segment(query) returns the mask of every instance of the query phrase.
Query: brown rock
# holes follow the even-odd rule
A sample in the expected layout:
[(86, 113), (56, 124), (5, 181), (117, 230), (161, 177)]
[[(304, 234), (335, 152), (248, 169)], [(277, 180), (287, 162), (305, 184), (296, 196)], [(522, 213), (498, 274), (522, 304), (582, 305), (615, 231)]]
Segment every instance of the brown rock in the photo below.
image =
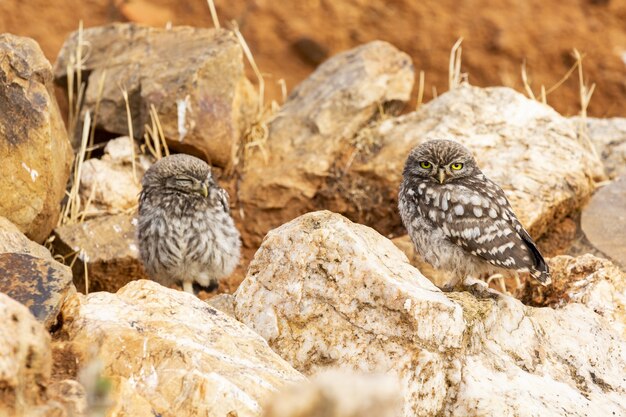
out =
[[(74, 281), (77, 289), (82, 292), (106, 291), (115, 292), (129, 282), (133, 280), (146, 278), (135, 241), (135, 220), (131, 215), (123, 214), (98, 217), (78, 224), (63, 226), (55, 229), (55, 251), (71, 261), (73, 256), (77, 257), (73, 265)], [(85, 262), (87, 266), (87, 281), (85, 277)]]
[(104, 292), (92, 293), (87, 296), (77, 295), (64, 309), (64, 331), (81, 358), (89, 358), (90, 363), (99, 363), (103, 378), (111, 384), (109, 392), (111, 407), (106, 411), (108, 417), (159, 415), (183, 417), (200, 416), (229, 416), (248, 417), (261, 415), (261, 405), (277, 390), (290, 383), (304, 381), (303, 377), (270, 349), (262, 338), (241, 323), (214, 309), (190, 294), (166, 288), (152, 281), (141, 280), (131, 282), (116, 294)]
[(3, 217), (0, 217), (0, 278), (0, 291), (8, 295), (28, 307), (33, 315), (48, 328), (54, 325), (62, 304), (70, 294), (76, 291), (72, 283), (71, 271), (65, 266), (53, 259), (48, 249), (30, 240), (9, 221)]
[[(127, 115), (120, 85), (126, 88), (128, 92), (135, 137), (143, 137), (145, 124), (149, 122), (150, 105), (154, 105), (170, 147), (183, 151), (200, 155), (212, 163), (223, 167), (231, 164), (242, 133), (247, 129), (255, 113), (256, 100), (251, 85), (244, 75), (242, 50), (234, 34), (230, 31), (185, 27), (166, 29), (145, 27), (134, 24), (113, 24), (106, 26), (87, 29), (83, 32), (84, 42), (89, 43), (89, 54), (83, 67), (89, 74), (85, 96), (85, 107), (94, 113), (101, 78), (106, 71), (106, 76), (97, 119), (97, 127), (113, 133), (128, 134)], [(67, 84), (67, 64), (78, 43), (78, 33), (74, 32), (66, 41), (59, 55), (55, 68), (56, 81), (62, 84)]]
[(266, 144), (246, 161), (239, 197), (247, 216), (255, 220), (244, 223), (244, 237), (249, 243), (258, 244), (267, 231), (303, 213), (324, 205), (329, 197), (319, 194), (326, 183), (334, 181), (334, 177), (340, 174), (346, 164), (336, 163), (339, 158), (353, 152), (353, 135), (382, 110), (395, 111), (397, 103), (408, 101), (413, 84), (413, 68), (410, 57), (386, 42), (376, 41), (337, 55), (323, 64), (294, 90), (269, 126), (269, 137)]
[(6, 217), (31, 239), (40, 242), (47, 238), (57, 222), (73, 157), (65, 128), (54, 96), (51, 67), (36, 42), (30, 39), (3, 33), (0, 37), (0, 160), (2, 164), (2, 174), (0, 178), (0, 216)]
[(536, 306), (548, 306), (552, 308), (562, 308), (571, 303), (579, 303), (583, 304), (608, 320), (619, 334), (620, 332), (626, 341), (626, 274), (608, 260), (597, 257), (589, 254), (576, 257), (566, 256), (557, 256), (548, 260), (552, 278), (552, 284), (547, 287), (543, 287), (530, 280), (525, 285), (522, 301), (528, 304)]
[(49, 382), (51, 373), (51, 365), (50, 336), (44, 326), (33, 317), (26, 307), (4, 294), (0, 293), (0, 415), (15, 417), (40, 417), (64, 416), (61, 406), (47, 403), (46, 388)]
[(0, 216), (0, 253), (15, 253), (28, 254), (39, 258), (52, 260), (53, 259), (48, 249), (43, 246), (36, 243), (27, 238), (14, 224), (4, 217)]
[(586, 237), (593, 246), (619, 264), (622, 268), (626, 268), (626, 173), (611, 183), (605, 186), (596, 192), (587, 206), (583, 209), (581, 219), (581, 227)]
[(71, 269), (54, 260), (38, 258), (27, 254), (11, 253), (0, 254), (0, 292), (4, 293), (28, 307), (33, 315), (47, 328), (51, 328), (55, 324), (62, 305), (69, 295), (76, 291), (72, 283)]

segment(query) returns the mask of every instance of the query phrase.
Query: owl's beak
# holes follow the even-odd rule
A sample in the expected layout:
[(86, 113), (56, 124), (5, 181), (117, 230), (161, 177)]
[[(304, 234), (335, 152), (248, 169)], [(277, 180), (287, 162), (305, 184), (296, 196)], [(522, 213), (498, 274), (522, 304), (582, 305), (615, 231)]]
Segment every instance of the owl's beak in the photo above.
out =
[(208, 185), (204, 183), (196, 183), (194, 187), (194, 192), (195, 192), (201, 195), (205, 198), (209, 197), (208, 196)]
[(442, 184), (443, 184), (446, 179), (446, 175), (445, 170), (439, 168), (437, 177), (441, 185)]

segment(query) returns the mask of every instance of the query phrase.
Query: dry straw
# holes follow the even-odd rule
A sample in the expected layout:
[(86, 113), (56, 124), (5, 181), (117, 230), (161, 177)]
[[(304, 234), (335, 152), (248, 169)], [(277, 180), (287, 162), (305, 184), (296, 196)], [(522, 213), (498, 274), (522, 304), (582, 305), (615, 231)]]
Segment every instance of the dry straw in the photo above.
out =
[(67, 195), (68, 199), (63, 211), (61, 218), (61, 224), (69, 224), (77, 222), (80, 217), (81, 202), (79, 194), (80, 181), (83, 164), (85, 160), (87, 144), (89, 137), (89, 131), (91, 124), (91, 119), (90, 112), (87, 111), (84, 118), (81, 143), (78, 153), (76, 156), (74, 163), (72, 179), (72, 185), (69, 192)]
[(419, 75), (418, 87), (418, 91), (416, 105), (416, 111), (420, 108), (423, 103), (424, 92), (425, 82), (425, 72), (422, 70), (420, 70)]
[(171, 155), (166, 141), (157, 111), (153, 103), (152, 105), (151, 103), (149, 112), (150, 120), (150, 124), (144, 125), (144, 146), (156, 160), (160, 160), (162, 157)]
[(462, 50), (461, 43), (462, 45), (463, 38), (461, 37), (456, 41), (451, 50), (449, 64), (449, 91), (459, 87), (462, 83), (467, 78), (467, 74), (461, 74)]
[(138, 181), (136, 169), (136, 159), (134, 145), (134, 141), (133, 122), (129, 102), (128, 92), (125, 86), (120, 88), (124, 99), (127, 116), (128, 131), (128, 135), (130, 143), (131, 153), (131, 158), (133, 177), (136, 184)]

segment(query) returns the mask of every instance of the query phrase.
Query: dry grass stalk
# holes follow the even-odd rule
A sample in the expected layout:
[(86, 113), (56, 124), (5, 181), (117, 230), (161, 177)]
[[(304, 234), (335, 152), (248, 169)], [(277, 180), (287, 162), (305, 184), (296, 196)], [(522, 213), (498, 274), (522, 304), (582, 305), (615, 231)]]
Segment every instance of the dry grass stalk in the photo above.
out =
[(281, 89), (281, 102), (284, 103), (286, 102), (288, 96), (287, 89), (286, 81), (282, 78), (277, 81)]
[[(267, 108), (264, 103), (265, 87), (265, 81), (263, 76), (255, 62), (253, 55), (247, 43), (238, 28), (236, 22), (233, 22), (233, 30), (240, 44), (248, 62), (253, 70), (257, 78), (259, 91), (258, 96), (257, 114), (248, 131), (244, 133), (243, 140), (242, 161), (246, 160), (253, 149), (257, 148), (261, 152), (265, 162), (268, 162), (268, 154), (266, 148), (266, 144), (269, 133), (268, 124), (279, 107), (274, 101)], [(283, 95), (285, 100), (287, 95), (285, 85)], [(235, 165), (240, 161), (235, 161)]]
[(159, 118), (154, 104), (151, 104), (149, 113), (151, 121), (150, 125), (145, 124), (144, 143), (145, 147), (156, 160), (160, 160), (164, 156), (169, 156), (170, 154)]
[(578, 59), (568, 70), (563, 77), (546, 91), (546, 95), (550, 94), (561, 86), (572, 74), (576, 69), (580, 63)]
[(258, 113), (260, 116), (263, 112), (264, 106), (265, 84), (265, 80), (256, 63), (252, 53), (248, 45), (240, 31), (236, 22), (233, 22), (233, 30), (238, 40), (246, 58), (254, 72), (257, 78), (259, 88), (258, 99), (259, 97), (258, 109)]
[(461, 73), (462, 51), (461, 45), (463, 40), (462, 36), (456, 41), (451, 50), (449, 64), (449, 90), (452, 90), (460, 86), (463, 80), (463, 77)]
[(79, 257), (80, 257), (83, 263), (84, 274), (85, 286), (85, 295), (89, 295), (89, 283), (88, 268), (87, 264), (88, 262), (88, 258), (85, 251), (81, 249)]
[(596, 150), (587, 133), (587, 109), (594, 91), (595, 89), (595, 82), (589, 88), (584, 80), (583, 67), (582, 63), (584, 56), (575, 48), (573, 52), (577, 63), (579, 82), (579, 92), (581, 109), (579, 123), (579, 138), (592, 154), (598, 159), (598, 156)]
[(128, 92), (126, 88), (120, 86), (120, 89), (124, 98), (127, 116), (128, 128), (128, 134), (130, 142), (131, 154), (131, 160), (133, 176), (135, 183), (139, 182), (138, 181), (136, 169), (136, 158), (134, 146), (134, 136), (132, 118), (129, 102)]
[(536, 98), (533, 92), (529, 82), (526, 67), (526, 61), (524, 60), (521, 67), (521, 75), (524, 88), (530, 99), (535, 100), (536, 100)]
[(73, 136), (75, 132), (79, 118), (84, 96), (86, 86), (82, 79), (82, 67), (89, 54), (83, 54), (83, 47), (87, 45), (83, 38), (83, 22), (79, 20), (78, 39), (75, 50), (70, 55), (66, 68), (68, 89), (68, 128)]
[[(559, 88), (573, 73), (581, 64), (582, 61), (577, 60), (568, 70), (561, 79), (549, 88), (547, 90), (543, 84), (541, 86), (541, 103), (548, 105), (547, 96)], [(529, 78), (527, 73), (526, 64), (525, 60), (522, 64), (521, 71), (523, 85), (526, 92), (529, 97), (534, 100), (538, 100), (534, 94), (530, 85)]]
[(87, 215), (95, 194), (96, 189), (98, 184), (96, 180), (94, 180), (90, 190), (89, 196), (86, 203), (85, 202), (85, 207), (79, 220), (79, 223), (82, 223)]
[(207, 0), (211, 15), (214, 26), (216, 29), (220, 29), (220, 25), (216, 10), (215, 5), (213, 0)]
[(420, 70), (419, 74), (418, 91), (416, 106), (416, 110), (420, 108), (420, 107), (423, 103), (424, 92), (425, 80), (425, 74), (423, 70)]
[(91, 151), (93, 148), (98, 115), (103, 92), (104, 84), (106, 77), (106, 70), (104, 70), (101, 75), (100, 79), (99, 79), (97, 95), (93, 119), (87, 151), (87, 159), (89, 159), (91, 155)]
[(81, 204), (79, 193), (80, 181), (82, 171), (82, 167), (85, 160), (87, 144), (89, 138), (89, 134), (91, 123), (90, 111), (86, 111), (84, 121), (80, 147), (74, 163), (72, 179), (72, 185), (68, 194), (68, 199), (66, 204), (62, 211), (61, 224), (70, 224), (79, 220)]

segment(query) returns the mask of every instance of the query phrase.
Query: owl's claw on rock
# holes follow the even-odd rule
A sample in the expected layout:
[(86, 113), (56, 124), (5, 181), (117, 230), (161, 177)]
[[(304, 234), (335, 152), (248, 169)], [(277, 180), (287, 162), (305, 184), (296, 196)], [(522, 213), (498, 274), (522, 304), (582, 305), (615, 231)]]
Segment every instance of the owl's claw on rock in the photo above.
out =
[(193, 283), (190, 281), (183, 281), (182, 285), (185, 292), (192, 294), (194, 294), (193, 287)]
[(470, 293), (478, 299), (491, 299), (496, 300), (500, 298), (500, 293), (480, 283), (472, 283), (474, 284), (466, 285), (464, 289)]

